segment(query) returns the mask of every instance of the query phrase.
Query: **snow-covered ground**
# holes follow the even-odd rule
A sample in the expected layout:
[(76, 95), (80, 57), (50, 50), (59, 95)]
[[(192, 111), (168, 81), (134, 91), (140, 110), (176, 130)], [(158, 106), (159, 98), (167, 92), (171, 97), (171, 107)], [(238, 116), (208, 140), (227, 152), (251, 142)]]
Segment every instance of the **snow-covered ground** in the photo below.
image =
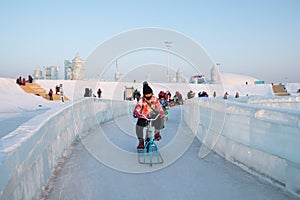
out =
[[(6, 187), (7, 181), (11, 180), (11, 176), (15, 177), (14, 180), (18, 177), (19, 164), (24, 161), (16, 162), (14, 158), (26, 158), (26, 155), (19, 154), (15, 154), (22, 146), (22, 152), (29, 152), (31, 155), (39, 152), (37, 147), (34, 152), (27, 148), (32, 148), (35, 144), (35, 135), (36, 131), (41, 129), (47, 123), (51, 124), (54, 130), (61, 130), (54, 125), (62, 123), (63, 128), (67, 131), (73, 132), (74, 126), (70, 130), (66, 128), (69, 123), (72, 127), (72, 117), (70, 113), (72, 109), (68, 109), (76, 103), (83, 101), (84, 88), (92, 88), (95, 94), (99, 86), (103, 92), (103, 99), (109, 99), (122, 100), (125, 86), (138, 88), (141, 91), (141, 83), (121, 83), (86, 81), (68, 81), (62, 80), (58, 81), (42, 80), (36, 81), (46, 89), (55, 88), (55, 85), (62, 83), (64, 88), (64, 94), (72, 100), (63, 102), (47, 101), (35, 95), (26, 93), (17, 85), (14, 79), (0, 78), (0, 93), (1, 97), (0, 102), (0, 126), (1, 130), (0, 137), (0, 176), (1, 191)], [(251, 106), (263, 105), (277, 110), (279, 108), (284, 112), (295, 114), (299, 111), (299, 94), (295, 92), (300, 88), (300, 84), (286, 84), (287, 91), (292, 94), (290, 97), (276, 97), (272, 96), (271, 85), (228, 85), (220, 86), (211, 84), (209, 88), (203, 85), (176, 84), (172, 83), (168, 84), (149, 83), (156, 95), (161, 90), (169, 90), (173, 94), (179, 90), (185, 98), (188, 91), (192, 90), (196, 93), (205, 90), (212, 96), (213, 91), (217, 91), (217, 99), (222, 99), (223, 95), (225, 91), (229, 92), (229, 97), (228, 101), (232, 101), (235, 106), (246, 103)], [(280, 119), (281, 114), (275, 116), (279, 127), (288, 124), (289, 120)], [(83, 106), (80, 106), (78, 112), (84, 115), (89, 110), (85, 110)], [(241, 97), (237, 99), (233, 98), (236, 92), (239, 92)], [(247, 191), (238, 193), (240, 198), (243, 194), (248, 195)], [(257, 113), (257, 117), (265, 116), (263, 112)], [(270, 121), (274, 113), (267, 113)], [(244, 115), (245, 109), (241, 109), (240, 115)], [(48, 123), (52, 119), (61, 121)], [(233, 167), (230, 173), (234, 173), (236, 167)], [(50, 126), (46, 126), (48, 130), (43, 130), (46, 131), (52, 130)], [(224, 184), (232, 184), (225, 180)], [(111, 111), (104, 111), (109, 115)], [(21, 189), (18, 194), (23, 194)], [(180, 167), (185, 168), (184, 163)], [(62, 146), (63, 150), (68, 147)], [(53, 170), (50, 168), (48, 174)], [(61, 157), (55, 157), (54, 160)], [(75, 117), (81, 118), (79, 115)], [(296, 124), (298, 120), (294, 120)], [(26, 162), (30, 163), (30, 159)], [(32, 182), (36, 182), (33, 178)]]

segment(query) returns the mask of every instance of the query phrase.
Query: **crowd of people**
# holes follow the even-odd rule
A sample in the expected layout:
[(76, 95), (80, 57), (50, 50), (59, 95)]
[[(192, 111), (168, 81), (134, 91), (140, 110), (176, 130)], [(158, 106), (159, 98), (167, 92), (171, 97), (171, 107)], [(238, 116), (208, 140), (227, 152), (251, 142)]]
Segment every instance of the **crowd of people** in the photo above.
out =
[(16, 79), (16, 83), (19, 85), (21, 85), (25, 86), (27, 82), (28, 83), (32, 83), (33, 81), (33, 77), (30, 75), (28, 75), (28, 77), (27, 81), (25, 77), (22, 78), (22, 76), (20, 76)]
[[(155, 116), (159, 115), (159, 118), (153, 122), (154, 128), (155, 128), (154, 135), (154, 140), (157, 141), (161, 140), (162, 138), (160, 131), (164, 128), (164, 125), (168, 118), (167, 119), (168, 114), (168, 110), (170, 106), (179, 105), (183, 105), (183, 99), (181, 93), (177, 90), (172, 100), (170, 91), (163, 92), (165, 91), (160, 91), (157, 98), (154, 94), (152, 89), (146, 81), (143, 84), (143, 97), (141, 94), (136, 88), (133, 93), (133, 97), (138, 101), (134, 109), (133, 114), (134, 118), (137, 118), (136, 127), (136, 136), (138, 140), (138, 144), (137, 149), (144, 149), (146, 144), (149, 140), (149, 135), (144, 136), (143, 130), (148, 124), (147, 118), (155, 118)], [(197, 94), (199, 98), (205, 98), (210, 97), (206, 91), (201, 91)], [(187, 99), (195, 98), (195, 93), (191, 89), (187, 94)], [(230, 94), (226, 91), (222, 99), (227, 99)], [(239, 93), (236, 91), (235, 98), (239, 98)], [(212, 96), (215, 98), (217, 95), (215, 90)]]

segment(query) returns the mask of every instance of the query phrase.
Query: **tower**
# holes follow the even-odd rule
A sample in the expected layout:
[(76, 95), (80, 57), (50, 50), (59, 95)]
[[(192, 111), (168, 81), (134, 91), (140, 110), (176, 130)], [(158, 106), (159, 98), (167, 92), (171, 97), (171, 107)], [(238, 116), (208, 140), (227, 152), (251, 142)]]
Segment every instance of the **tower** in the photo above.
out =
[(54, 80), (58, 80), (58, 76), (59, 68), (58, 66), (52, 66), (50, 67), (51, 69), (51, 78), (49, 79)]
[(51, 67), (44, 67), (46, 66), (43, 67), (45, 72), (45, 77), (43, 77), (47, 80), (51, 80), (51, 74), (52, 70)]
[(72, 79), (75, 80), (82, 80), (83, 78), (83, 61), (80, 57), (79, 53), (78, 52), (72, 61)]
[(179, 68), (176, 73), (176, 79), (177, 83), (182, 83), (183, 75), (182, 76), (182, 72)]
[(64, 63), (64, 79), (67, 80), (71, 80), (73, 79), (72, 64), (69, 60), (65, 60)]
[(119, 81), (120, 79), (121, 73), (120, 75), (117, 59), (116, 62), (116, 68), (115, 77), (115, 81)]
[(211, 83), (216, 83), (214, 84), (219, 83), (221, 82), (220, 77), (219, 71), (216, 66), (217, 65), (214, 65), (211, 70)]
[(42, 72), (42, 71), (38, 66), (34, 71), (34, 76), (33, 74), (34, 78), (35, 79), (37, 80), (38, 79), (43, 79)]

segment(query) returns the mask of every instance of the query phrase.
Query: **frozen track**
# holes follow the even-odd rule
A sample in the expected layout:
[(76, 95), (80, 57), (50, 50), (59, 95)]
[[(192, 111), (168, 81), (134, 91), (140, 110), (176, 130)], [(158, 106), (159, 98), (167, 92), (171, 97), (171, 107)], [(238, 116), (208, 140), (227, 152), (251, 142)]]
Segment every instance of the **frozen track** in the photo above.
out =
[[(215, 154), (211, 152), (208, 156), (203, 159), (198, 158), (199, 149), (201, 144), (188, 133), (189, 129), (180, 119), (181, 110), (177, 108), (170, 111), (170, 118), (163, 133), (163, 140), (159, 142), (159, 146), (165, 159), (168, 161), (169, 148), (174, 148), (172, 140), (175, 136), (182, 137), (182, 140), (190, 140), (191, 144), (181, 157), (170, 164), (164, 163), (161, 168), (154, 171), (148, 166), (138, 164), (136, 155), (134, 155), (136, 144), (136, 138), (134, 137), (133, 120), (126, 117), (110, 122), (101, 125), (102, 130), (109, 139), (113, 143), (121, 149), (133, 153), (129, 156), (111, 157), (112, 160), (117, 159), (125, 166), (132, 165), (138, 166), (141, 169), (150, 170), (150, 172), (144, 173), (131, 173), (119, 171), (101, 163), (90, 150), (92, 147), (96, 149), (101, 147), (101, 142), (98, 141), (99, 134), (96, 130), (92, 132), (80, 142), (74, 145), (73, 151), (71, 155), (64, 163), (60, 165), (55, 177), (51, 182), (45, 199), (143, 199), (231, 199), (253, 199), (260, 200), (270, 199), (274, 200), (291, 199), (298, 199), (262, 180), (249, 174)], [(128, 124), (124, 127), (122, 124)], [(127, 130), (123, 129), (127, 126)]]

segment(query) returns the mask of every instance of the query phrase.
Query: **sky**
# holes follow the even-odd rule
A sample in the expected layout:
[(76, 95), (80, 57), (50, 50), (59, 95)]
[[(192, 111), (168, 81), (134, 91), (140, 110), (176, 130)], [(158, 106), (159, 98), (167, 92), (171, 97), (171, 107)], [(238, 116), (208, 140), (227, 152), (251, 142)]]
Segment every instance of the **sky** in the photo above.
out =
[[(33, 72), (34, 68), (46, 66), (59, 66), (62, 74), (64, 61), (73, 59), (78, 51), (83, 60), (86, 60), (94, 49), (109, 38), (124, 32), (139, 28), (152, 27), (164, 28), (176, 31), (191, 38), (203, 47), (214, 62), (219, 63), (220, 72), (235, 73), (253, 76), (268, 83), (275, 82), (300, 82), (300, 78), (297, 73), (300, 67), (300, 13), (300, 1), (294, 0), (258, 0), (248, 1), (240, 0), (180, 1), (172, 0), (160, 1), (156, 0), (146, 1), (129, 0), (125, 1), (96, 1), (91, 0), (83, 1), (61, 1), (57, 0), (47, 1), (27, 0), (29, 1), (4, 0), (0, 1), (0, 60), (0, 76), (14, 78), (20, 75), (25, 76)], [(131, 69), (123, 69), (119, 66), (121, 72), (125, 73)]]

